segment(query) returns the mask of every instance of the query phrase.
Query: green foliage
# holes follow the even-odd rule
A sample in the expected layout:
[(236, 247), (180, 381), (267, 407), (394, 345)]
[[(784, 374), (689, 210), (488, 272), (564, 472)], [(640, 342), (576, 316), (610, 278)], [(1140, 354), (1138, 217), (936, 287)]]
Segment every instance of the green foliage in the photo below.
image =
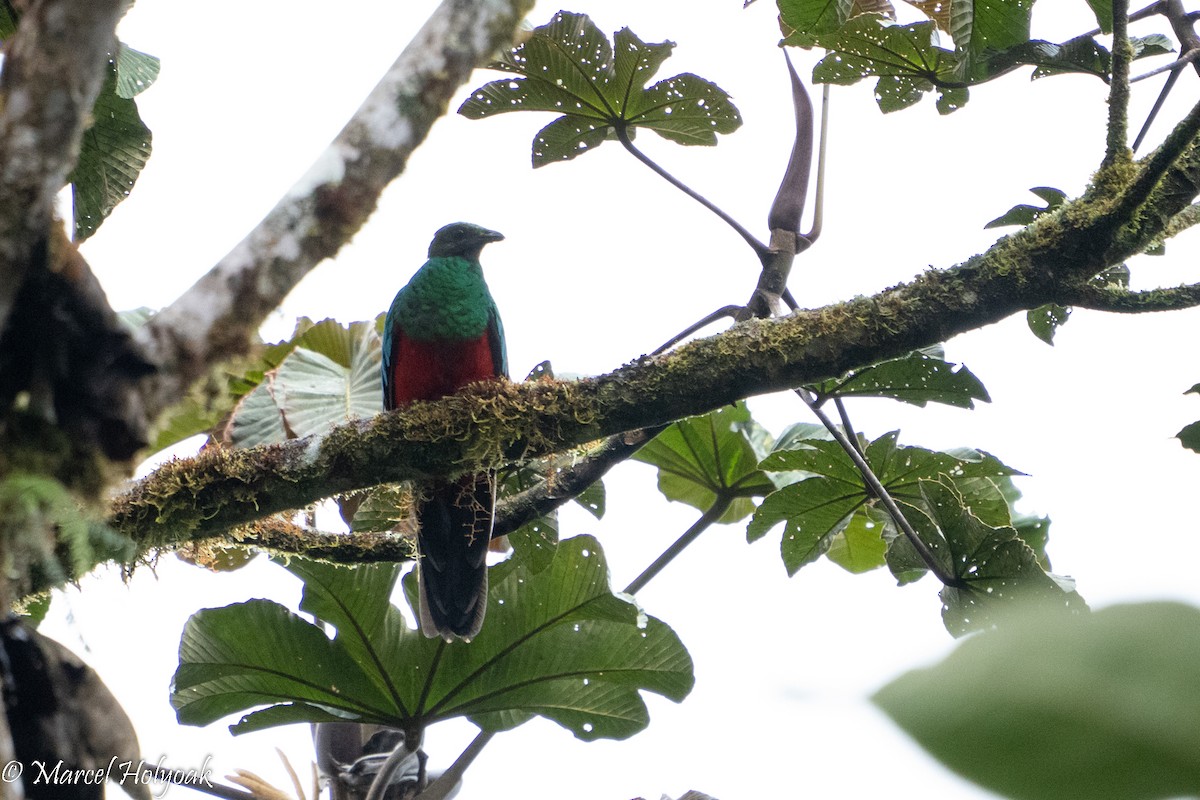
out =
[(633, 458), (659, 468), (658, 488), (669, 500), (682, 502), (706, 512), (720, 497), (733, 502), (718, 521), (727, 524), (744, 518), (754, 511), (753, 497), (766, 495), (776, 488), (770, 479), (758, 469), (758, 463), (770, 448), (770, 435), (752, 419), (744, 401), (703, 416), (690, 418), (674, 423), (639, 451)]
[(262, 372), (252, 372), (243, 379), (250, 386), (255, 379), (259, 381), (237, 404), (226, 427), (225, 436), (233, 446), (248, 447), (326, 432), (331, 427), (352, 418), (371, 416), (383, 409), (379, 381), (382, 357), (380, 338), (372, 322), (357, 322), (345, 327), (333, 319), (309, 326), (300, 325), (300, 333), (289, 342), (274, 348), (267, 353), (267, 363), (278, 364)]
[[(778, 0), (785, 44), (804, 48), (821, 47), (829, 52), (814, 69), (813, 78), (817, 83), (852, 84), (870, 76), (877, 78), (875, 96), (884, 113), (911, 106), (926, 93), (937, 90), (939, 113), (950, 113), (968, 102), (970, 86), (989, 81), (1024, 65), (1035, 66), (1034, 78), (1069, 72), (1092, 74), (1106, 80), (1111, 68), (1111, 53), (1091, 36), (1081, 36), (1060, 44), (1029, 38), (1032, 0), (1007, 0), (1003, 2), (918, 2), (910, 4), (929, 18), (924, 21), (902, 24), (895, 22), (890, 6), (822, 0)], [(1156, 35), (1133, 41), (1135, 57), (1156, 55), (1170, 49), (1165, 37)], [(953, 37), (954, 49), (940, 46), (939, 29)], [(1111, 6), (1106, 21), (1111, 26)]]
[(474, 91), (458, 112), (471, 119), (479, 119), (505, 112), (527, 110), (563, 114), (536, 134), (533, 145), (533, 167), (569, 159), (595, 148), (617, 130), (633, 137), (637, 128), (647, 128), (672, 141), (687, 145), (715, 145), (717, 133), (729, 134), (741, 126), (741, 117), (727, 94), (713, 83), (687, 72), (646, 87), (646, 83), (669, 56), (674, 43), (647, 44), (626, 27), (615, 33), (612, 45), (586, 15), (559, 11), (549, 24), (534, 29), (529, 39), (489, 66), (519, 76), (493, 81)]
[[(428, 639), (408, 627), (400, 610), (389, 602), (399, 570), (394, 565), (348, 568), (295, 560), (287, 567), (306, 582), (300, 609), (337, 630), (335, 637), (276, 603), (260, 600), (196, 612), (184, 630), (171, 698), (181, 724), (203, 725), (262, 705), (230, 728), (239, 733), (300, 721), (365, 721), (411, 730), (445, 719), (464, 716), (487, 731), (509, 729), (536, 714), (552, 719), (584, 740), (628, 737), (646, 726), (649, 716), (638, 691), (649, 690), (678, 701), (688, 694), (694, 681), (690, 656), (667, 626), (609, 590), (606, 561), (597, 541), (583, 535), (561, 543), (550, 567), (535, 575), (511, 560), (490, 568), (488, 623), (472, 643)], [(409, 603), (415, 607), (416, 581), (405, 582)]]
[(89, 514), (62, 483), (45, 475), (14, 471), (0, 477), (0, 558), (5, 564), (14, 585), (14, 595), (20, 596), (36, 587), (55, 586), (84, 575), (99, 563), (113, 560), (123, 563), (129, 561), (134, 551), (133, 543)]
[[(994, 626), (1007, 610), (1015, 604), (1038, 601), (1043, 609), (1054, 608), (1078, 612), (1086, 610), (1086, 605), (1074, 589), (1072, 581), (1045, 573), (1037, 556), (1010, 525), (990, 525), (974, 513), (951, 479), (942, 474), (937, 479), (920, 481), (921, 503), (902, 505), (906, 517), (944, 572), (954, 577), (941, 591), (943, 621), (950, 632), (957, 636)], [(908, 538), (896, 537), (888, 551), (888, 563), (894, 572), (907, 578), (925, 567)]]
[[(1185, 426), (1176, 436), (1184, 447), (1194, 451), (1200, 453), (1200, 420)], [(1196, 394), (1200, 395), (1200, 382), (1189, 389), (1185, 394)]]
[(1071, 308), (1050, 303), (1028, 311), (1026, 317), (1028, 326), (1037, 338), (1052, 346), (1054, 337), (1059, 327), (1067, 322), (1071, 313)]
[(903, 357), (885, 361), (852, 371), (843, 376), (809, 387), (819, 400), (837, 397), (887, 397), (923, 407), (930, 401), (964, 408), (974, 408), (974, 400), (990, 402), (990, 398), (980, 380), (964, 366), (954, 369), (954, 364), (944, 360), (943, 348), (939, 345), (915, 351)]
[(1200, 782), (1200, 694), (1200, 610), (1173, 602), (1114, 606), (1086, 616), (1046, 615), (1036, 606), (1006, 619), (1000, 628), (965, 640), (941, 664), (907, 673), (881, 689), (872, 700), (931, 753), (960, 774), (993, 791), (1018, 800), (1146, 800), (1194, 795)]
[(157, 58), (121, 46), (116, 59), (110, 62), (107, 77), (92, 111), (92, 124), (83, 135), (79, 158), (69, 178), (73, 196), (75, 241), (81, 241), (92, 235), (118, 204), (127, 197), (150, 156), (152, 135), (141, 119), (132, 96), (148, 86), (157, 74)]
[(1054, 211), (1064, 204), (1068, 198), (1064, 192), (1052, 187), (1034, 187), (1029, 190), (1047, 203), (1046, 207), (1039, 207), (1026, 204), (1019, 204), (1011, 208), (1001, 216), (988, 222), (984, 227), (986, 229), (1014, 225), (1026, 226), (1042, 215)]
[[(756, 541), (781, 522), (786, 522), (781, 543), (781, 556), (790, 575), (837, 547), (831, 559), (855, 573), (883, 566), (889, 549), (880, 543), (898, 541), (890, 520), (876, 505), (856, 466), (840, 446), (826, 438), (788, 441), (787, 449), (778, 449), (759, 464), (764, 471), (799, 473), (799, 479), (764, 498), (746, 529), (748, 541)], [(970, 490), (968, 496), (973, 504), (1008, 507), (997, 481), (1018, 473), (989, 454), (968, 450), (941, 452), (897, 445), (898, 432), (891, 432), (869, 443), (861, 442), (866, 460), (891, 496), (918, 505), (923, 501), (920, 482), (946, 474)], [(903, 583), (918, 576), (896, 573)]]

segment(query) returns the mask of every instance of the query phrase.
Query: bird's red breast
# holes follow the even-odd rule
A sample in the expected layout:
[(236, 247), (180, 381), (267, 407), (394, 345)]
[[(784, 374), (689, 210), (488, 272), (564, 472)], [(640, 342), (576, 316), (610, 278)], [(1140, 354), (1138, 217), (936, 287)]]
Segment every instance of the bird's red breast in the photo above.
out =
[(493, 378), (498, 374), (487, 332), (473, 340), (417, 340), (406, 336), (402, 330), (397, 330), (390, 384), (392, 394), (390, 407), (396, 408), (417, 400), (435, 400), (452, 394), (468, 384)]

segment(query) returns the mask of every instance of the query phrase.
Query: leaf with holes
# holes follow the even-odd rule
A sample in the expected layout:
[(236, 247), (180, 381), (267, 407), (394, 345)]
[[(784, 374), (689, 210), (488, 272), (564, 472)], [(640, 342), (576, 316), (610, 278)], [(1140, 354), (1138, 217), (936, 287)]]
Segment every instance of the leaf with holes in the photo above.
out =
[(830, 51), (813, 70), (813, 82), (849, 85), (869, 77), (877, 77), (875, 95), (882, 112), (892, 112), (915, 104), (924, 93), (937, 89), (943, 93), (953, 90), (955, 101), (965, 102), (965, 92), (959, 73), (961, 69), (960, 61), (953, 51), (940, 47), (935, 25), (930, 21), (902, 25), (876, 14), (865, 14), (852, 18), (835, 32), (799, 38), (791, 37), (784, 42), (805, 47), (818, 46)]
[[(747, 527), (747, 541), (756, 541), (781, 522), (786, 523), (780, 549), (788, 574), (832, 551), (831, 560), (852, 572), (862, 572), (885, 565), (886, 543), (896, 536), (890, 520), (874, 504), (857, 468), (839, 445), (827, 439), (788, 440), (788, 449), (776, 450), (759, 464), (768, 473), (790, 473), (798, 479), (764, 498)], [(944, 452), (897, 446), (898, 432), (891, 432), (864, 446), (866, 460), (889, 493), (896, 499), (919, 503), (921, 482), (945, 473), (966, 485), (978, 480), (1001, 479), (1018, 473), (989, 454), (967, 449)], [(922, 563), (902, 565), (909, 572), (903, 580), (914, 580), (924, 573)], [(973, 487), (983, 499), (983, 487)]]
[(746, 518), (754, 509), (752, 497), (769, 494), (775, 487), (768, 477), (758, 469), (758, 464), (770, 445), (768, 433), (752, 419), (744, 401), (735, 406), (725, 407), (700, 417), (693, 417), (674, 423), (641, 449), (633, 458), (659, 468), (658, 488), (670, 500), (684, 502), (703, 511), (710, 509), (719, 496), (732, 499), (730, 507), (718, 520), (724, 524)]
[[(1048, 574), (1040, 565), (1036, 554), (1010, 526), (990, 526), (972, 513), (947, 475), (933, 480), (922, 480), (920, 484), (921, 500), (919, 504), (906, 504), (905, 514), (926, 546), (935, 556), (942, 570), (952, 576), (953, 582), (943, 587), (940, 596), (943, 602), (943, 622), (953, 635), (958, 636), (994, 626), (999, 616), (1016, 604), (1038, 603), (1046, 609), (1076, 613), (1086, 611), (1087, 607), (1070, 580)], [(891, 547), (898, 562), (912, 566), (916, 550), (907, 538), (897, 537)]]
[(1050, 303), (1027, 311), (1027, 325), (1037, 338), (1053, 347), (1054, 338), (1058, 328), (1067, 322), (1071, 314), (1071, 308), (1060, 306), (1054, 303)]
[(800, 36), (835, 32), (851, 18), (861, 14), (874, 13), (891, 19), (895, 19), (895, 10), (891, 3), (884, 0), (840, 0), (834, 3), (827, 0), (778, 0), (780, 24), (785, 36), (793, 45)]
[(150, 156), (152, 135), (141, 119), (135, 101), (118, 93), (119, 71), (116, 62), (108, 64), (107, 76), (92, 110), (92, 125), (83, 133), (78, 160), (68, 180), (72, 187), (75, 241), (81, 241), (92, 235), (120, 202), (128, 196)]
[[(195, 613), (185, 628), (171, 698), (181, 724), (206, 725), (231, 714), (251, 711), (230, 728), (239, 734), (298, 721), (357, 721), (410, 729), (464, 715), (485, 730), (503, 730), (539, 714), (569, 729), (580, 739), (626, 738), (648, 725), (648, 713), (639, 691), (651, 691), (680, 702), (694, 685), (691, 657), (670, 628), (609, 589), (607, 564), (597, 541), (589, 537), (577, 537), (561, 543), (550, 567), (535, 575), (510, 560), (491, 568), (487, 620), (481, 633), (470, 643), (429, 639), (407, 625), (399, 609), (389, 603), (400, 569), (381, 565), (347, 568), (293, 559), (287, 567), (305, 582), (300, 609), (338, 631), (331, 640), (321, 628), (271, 601), (259, 600)], [(415, 579), (404, 584), (409, 603), (415, 603)]]
[(956, 369), (954, 364), (945, 360), (940, 345), (912, 352), (903, 357), (882, 362), (853, 371), (844, 376), (810, 387), (819, 398), (863, 396), (886, 397), (923, 407), (930, 401), (964, 408), (974, 408), (974, 401), (991, 402), (986, 390), (975, 375), (963, 365)]
[(645, 43), (627, 28), (615, 33), (612, 45), (586, 15), (559, 11), (549, 24), (535, 29), (527, 40), (490, 67), (516, 75), (488, 83), (473, 92), (458, 111), (472, 120), (512, 111), (541, 111), (562, 114), (534, 137), (533, 167), (571, 159), (600, 145), (610, 135), (620, 131), (633, 137), (637, 128), (647, 128), (670, 140), (687, 145), (715, 145), (717, 134), (730, 134), (741, 125), (740, 115), (727, 93), (714, 84), (689, 72), (645, 86), (672, 52), (673, 42)]

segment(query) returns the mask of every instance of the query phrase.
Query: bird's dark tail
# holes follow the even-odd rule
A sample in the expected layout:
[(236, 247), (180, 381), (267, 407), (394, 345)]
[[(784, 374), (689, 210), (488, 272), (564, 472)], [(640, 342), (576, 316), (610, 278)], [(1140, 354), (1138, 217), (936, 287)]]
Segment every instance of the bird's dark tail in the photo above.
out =
[(495, 482), (494, 472), (464, 476), (455, 482), (423, 484), (416, 506), (418, 526), (420, 601), (420, 627), (425, 636), (449, 639), (456, 637), (468, 640), (478, 633), (482, 625), (487, 603), (487, 572), (486, 559), (493, 521)]

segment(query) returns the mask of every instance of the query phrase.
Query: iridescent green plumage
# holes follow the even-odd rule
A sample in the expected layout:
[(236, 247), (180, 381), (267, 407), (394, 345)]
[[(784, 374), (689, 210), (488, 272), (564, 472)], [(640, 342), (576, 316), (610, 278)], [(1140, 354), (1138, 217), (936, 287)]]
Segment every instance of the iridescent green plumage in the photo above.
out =
[[(397, 295), (389, 310), (383, 336), (383, 375), (384, 407), (392, 410), (417, 400), (433, 400), (452, 394), (469, 383), (508, 375), (503, 332), (496, 306), (487, 287), (478, 258), (483, 245), (503, 238), (499, 233), (466, 223), (455, 223), (439, 230), (430, 246), (429, 259)], [(492, 526), (495, 476), (491, 472), (465, 476), (453, 482), (427, 482), (417, 486), (416, 514), (420, 563), (422, 631), (431, 636), (471, 638), (480, 630), (486, 605), (486, 554)]]

